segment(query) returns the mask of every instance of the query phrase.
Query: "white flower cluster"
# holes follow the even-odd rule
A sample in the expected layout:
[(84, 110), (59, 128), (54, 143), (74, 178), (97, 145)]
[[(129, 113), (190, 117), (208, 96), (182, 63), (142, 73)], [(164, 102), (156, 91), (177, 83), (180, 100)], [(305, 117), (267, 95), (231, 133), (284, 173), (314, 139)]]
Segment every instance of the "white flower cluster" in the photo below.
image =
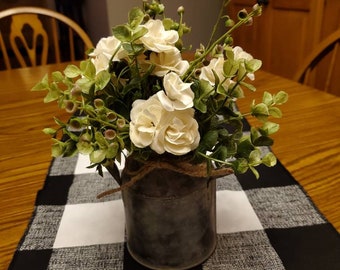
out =
[[(89, 55), (89, 59), (80, 62), (79, 66), (72, 64), (68, 65), (63, 72), (54, 71), (50, 80), (47, 74), (31, 89), (35, 91), (48, 91), (44, 102), (58, 101), (58, 105), (71, 114), (67, 122), (54, 118), (59, 128), (45, 128), (44, 132), (53, 137), (52, 153), (53, 157), (68, 156), (80, 153), (89, 155), (91, 164), (102, 175), (102, 165), (115, 175), (119, 174), (116, 164), (127, 153), (138, 159), (149, 160), (166, 153), (176, 156), (188, 155), (190, 162), (199, 163), (206, 161), (209, 168), (225, 166), (229, 167), (236, 173), (243, 173), (250, 169), (258, 179), (259, 174), (255, 167), (261, 164), (271, 167), (277, 162), (273, 153), (263, 154), (260, 147), (272, 145), (274, 141), (270, 136), (279, 130), (279, 124), (269, 121), (269, 117), (280, 118), (282, 113), (278, 106), (287, 102), (288, 96), (283, 90), (274, 95), (264, 91), (262, 101), (250, 103), (249, 112), (238, 112), (235, 104), (237, 99), (245, 96), (244, 90), (257, 91), (249, 81), (254, 79), (254, 74), (261, 66), (262, 62), (254, 58), (238, 46), (232, 46), (232, 32), (242, 25), (249, 24), (254, 16), (260, 15), (261, 9), (257, 4), (249, 14), (245, 9), (240, 11), (236, 22), (221, 12), (211, 35), (215, 36), (216, 27), (220, 20), (225, 18), (226, 31), (214, 40), (210, 40), (206, 46), (202, 45), (196, 50), (192, 60), (188, 62), (182, 58), (183, 36), (191, 30), (183, 21), (184, 7), (178, 8), (179, 22), (165, 16), (164, 7), (158, 0), (143, 1), (143, 8), (135, 7), (129, 11), (128, 22), (112, 27), (112, 35), (101, 39)], [(242, 121), (247, 114), (258, 119), (262, 125), (251, 127), (250, 132), (244, 133)]]
[[(184, 155), (197, 148), (200, 141), (199, 127), (197, 122), (194, 117), (195, 111), (193, 107), (194, 93), (191, 89), (191, 83), (186, 83), (182, 81), (180, 76), (184, 74), (188, 69), (189, 65), (188, 61), (183, 60), (181, 53), (175, 45), (179, 38), (178, 32), (174, 30), (165, 30), (162, 20), (151, 19), (143, 25), (138, 26), (147, 29), (146, 34), (139, 38), (139, 41), (149, 53), (147, 58), (138, 57), (138, 66), (146, 72), (151, 65), (153, 66), (152, 75), (163, 78), (163, 85), (164, 89), (158, 92), (146, 100), (138, 100), (134, 101), (130, 115), (131, 120), (129, 129), (131, 142), (139, 148), (149, 147), (159, 154), (166, 152), (176, 155)], [(90, 55), (97, 72), (108, 69), (110, 61), (114, 62), (123, 60), (128, 57), (128, 53), (121, 45), (121, 41), (113, 36), (101, 39), (94, 50)], [(215, 83), (215, 74), (219, 77), (221, 81), (224, 81), (223, 86), (226, 88), (234, 82), (230, 79), (226, 80), (223, 71), (224, 58), (222, 56), (217, 58), (212, 59), (209, 65), (202, 68), (198, 79), (208, 81), (213, 87)], [(249, 60), (253, 57), (245, 52), (239, 47), (234, 47), (233, 52), (236, 60), (241, 59)], [(249, 78), (253, 79), (253, 74), (248, 74)]]
[[(133, 107), (130, 114), (131, 119), (130, 128), (130, 140), (138, 147), (143, 148), (150, 146), (152, 150), (159, 154), (166, 152), (176, 155), (183, 155), (193, 150), (198, 146), (200, 138), (198, 130), (198, 124), (194, 118), (194, 113), (193, 104), (194, 94), (190, 87), (191, 83), (184, 83), (179, 76), (183, 75), (189, 66), (188, 61), (183, 60), (180, 52), (175, 45), (179, 37), (177, 31), (171, 30), (166, 31), (161, 20), (150, 19), (148, 22), (141, 26), (148, 30), (146, 34), (140, 38), (140, 41), (150, 53), (149, 59), (140, 59), (140, 66), (145, 67), (145, 71), (151, 65), (155, 65), (152, 74), (159, 77), (163, 77), (164, 90), (160, 91), (146, 100), (137, 100), (133, 103)], [(108, 68), (110, 61), (120, 61), (127, 57), (127, 52), (120, 46), (121, 42), (112, 35), (99, 41), (95, 49), (90, 55), (95, 66), (97, 73)]]

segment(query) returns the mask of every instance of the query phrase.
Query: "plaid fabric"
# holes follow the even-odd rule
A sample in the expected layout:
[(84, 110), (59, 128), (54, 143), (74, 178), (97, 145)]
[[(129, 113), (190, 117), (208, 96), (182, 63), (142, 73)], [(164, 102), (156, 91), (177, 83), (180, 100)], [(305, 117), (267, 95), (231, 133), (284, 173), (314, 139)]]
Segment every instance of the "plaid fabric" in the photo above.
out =
[[(340, 270), (340, 240), (339, 235), (332, 225), (321, 215), (303, 190), (280, 163), (274, 168), (260, 167), (261, 180), (257, 180), (250, 174), (237, 176), (231, 175), (217, 180), (217, 220), (218, 242), (215, 252), (205, 263), (192, 269), (206, 270), (245, 269), (253, 270), (276, 269)], [(22, 269), (77, 270), (95, 270), (102, 269), (131, 270), (146, 269), (133, 260), (127, 251), (125, 243), (123, 206), (120, 192), (97, 200), (96, 195), (114, 187), (116, 183), (106, 171), (103, 179), (93, 171), (85, 168), (89, 162), (82, 156), (69, 158), (58, 158), (53, 160), (44, 187), (38, 194), (35, 209), (30, 224), (15, 253), (9, 269), (16, 270)]]

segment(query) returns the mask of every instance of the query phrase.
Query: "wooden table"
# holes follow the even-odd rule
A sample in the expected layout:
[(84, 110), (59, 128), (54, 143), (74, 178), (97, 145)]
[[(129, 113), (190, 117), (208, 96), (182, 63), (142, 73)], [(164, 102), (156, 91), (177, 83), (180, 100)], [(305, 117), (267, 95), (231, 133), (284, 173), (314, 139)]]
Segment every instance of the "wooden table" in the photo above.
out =
[[(22, 236), (31, 216), (37, 191), (42, 187), (51, 160), (50, 153), (50, 141), (48, 137), (40, 131), (45, 127), (53, 125), (53, 115), (64, 118), (66, 113), (58, 112), (56, 103), (42, 104), (44, 92), (30, 92), (31, 87), (46, 74), (54, 70), (62, 70), (64, 65), (60, 64), (33, 68), (27, 68), (0, 72), (0, 181), (0, 269), (7, 269), (18, 242)], [(258, 72), (256, 80), (257, 92), (238, 102), (242, 111), (247, 112), (250, 100), (254, 98), (259, 101), (264, 90), (272, 92), (283, 89), (289, 93), (290, 99), (288, 103), (282, 107), (285, 116), (278, 121), (281, 125), (281, 130), (275, 136), (274, 152), (281, 161), (306, 190), (320, 210), (336, 228), (340, 233), (340, 98), (298, 84), (289, 80), (263, 72)]]

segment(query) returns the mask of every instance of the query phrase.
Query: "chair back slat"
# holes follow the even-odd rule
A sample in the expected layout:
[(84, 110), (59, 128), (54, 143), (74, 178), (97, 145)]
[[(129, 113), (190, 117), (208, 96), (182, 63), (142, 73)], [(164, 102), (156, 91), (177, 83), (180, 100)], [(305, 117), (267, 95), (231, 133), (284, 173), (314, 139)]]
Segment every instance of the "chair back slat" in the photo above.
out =
[[(23, 67), (41, 65), (49, 63), (59, 63), (63, 61), (72, 61), (84, 59), (86, 57), (85, 53), (88, 49), (93, 48), (93, 44), (86, 32), (74, 21), (62, 14), (52, 10), (38, 7), (18, 7), (0, 11), (0, 20), (7, 17), (11, 18), (10, 23), (10, 32), (8, 36), (8, 42), (6, 42), (4, 35), (0, 35), (0, 48), (4, 56), (4, 64), (0, 64), (6, 69), (13, 68), (13, 63), (16, 62), (16, 67)], [(76, 54), (76, 51), (83, 51), (83, 57), (79, 59), (79, 54)], [(75, 37), (78, 37), (81, 42), (74, 42)], [(60, 44), (66, 40), (69, 44)], [(8, 52), (11, 51), (12, 59)], [(63, 46), (61, 50), (60, 46)]]
[(0, 50), (3, 56), (4, 61), (4, 65), (6, 69), (11, 69), (11, 67), (8, 54), (6, 49), (4, 41), (2, 37), (1, 30), (0, 33)]
[(75, 47), (74, 42), (74, 37), (73, 32), (71, 28), (69, 28), (68, 35), (70, 45), (70, 54), (71, 61), (74, 61), (76, 57), (75, 56), (75, 50), (72, 50), (71, 48), (74, 48)]
[[(339, 55), (340, 29), (339, 29), (327, 37), (315, 47), (315, 49), (307, 56), (305, 60), (302, 64), (297, 70), (294, 76), (294, 80), (304, 84), (314, 86), (318, 80), (318, 89), (328, 92), (331, 92), (332, 84), (334, 80), (334, 74), (336, 66), (338, 63)], [(321, 77), (323, 80), (321, 85), (320, 81)], [(322, 75), (322, 77), (318, 75)]]
[(57, 24), (56, 20), (53, 18), (50, 19), (51, 23), (53, 44), (53, 48), (54, 52), (55, 60), (56, 63), (60, 63), (61, 61), (60, 51), (59, 40), (59, 35), (58, 31)]
[[(12, 16), (12, 21), (10, 31), (10, 43), (12, 47), (14, 53), (19, 62), (22, 67), (26, 67), (30, 65), (35, 66), (38, 64), (37, 53), (36, 54), (38, 39), (42, 37), (42, 45), (41, 64), (47, 64), (48, 40), (47, 34), (44, 29), (42, 24), (37, 15), (33, 14), (24, 14), (22, 15), (16, 15)], [(32, 33), (28, 38), (24, 34), (24, 28), (27, 24), (32, 28)], [(21, 44), (26, 52), (28, 56), (28, 61), (26, 62), (20, 49), (19, 44)], [(26, 63), (29, 62), (29, 64)]]

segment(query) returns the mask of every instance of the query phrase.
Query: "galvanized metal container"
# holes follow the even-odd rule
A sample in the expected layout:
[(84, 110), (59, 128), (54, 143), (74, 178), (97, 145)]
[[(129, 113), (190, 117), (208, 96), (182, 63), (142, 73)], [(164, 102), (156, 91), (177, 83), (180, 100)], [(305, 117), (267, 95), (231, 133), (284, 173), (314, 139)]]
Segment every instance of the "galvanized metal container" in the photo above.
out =
[[(205, 261), (214, 251), (216, 244), (216, 183), (214, 179), (191, 176), (172, 169), (159, 167), (154, 168), (129, 187), (124, 188), (122, 192), (126, 218), (127, 246), (132, 257), (139, 263), (152, 269), (188, 269)], [(138, 163), (132, 158), (128, 158), (122, 177), (123, 184), (128, 182), (134, 176), (143, 171), (143, 167), (148, 165)]]

